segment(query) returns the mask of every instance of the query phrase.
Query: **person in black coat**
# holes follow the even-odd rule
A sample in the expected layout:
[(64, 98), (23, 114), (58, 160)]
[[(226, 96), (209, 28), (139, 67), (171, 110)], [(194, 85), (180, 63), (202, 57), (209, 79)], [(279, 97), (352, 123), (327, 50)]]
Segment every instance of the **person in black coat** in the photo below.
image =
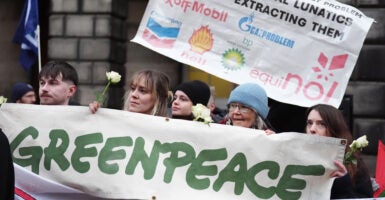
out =
[(0, 130), (0, 156), (1, 160), (0, 165), (0, 199), (8, 200), (13, 199), (14, 199), (14, 170), (11, 152), (9, 143), (8, 139), (5, 135), (1, 129)]

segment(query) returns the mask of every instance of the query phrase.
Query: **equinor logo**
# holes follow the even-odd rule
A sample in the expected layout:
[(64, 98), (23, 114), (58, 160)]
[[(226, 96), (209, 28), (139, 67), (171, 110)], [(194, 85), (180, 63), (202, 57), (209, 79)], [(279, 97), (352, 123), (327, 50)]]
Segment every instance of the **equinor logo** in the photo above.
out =
[(327, 67), (328, 59), (325, 55), (321, 52), (318, 59), (318, 62), (321, 66), (321, 68), (317, 66), (313, 67), (313, 71), (317, 73), (317, 79), (322, 79), (323, 77), (325, 81), (328, 81), (330, 75), (332, 77), (334, 76), (333, 71), (333, 70), (340, 69), (344, 68), (345, 66), (346, 61), (348, 57), (348, 55), (346, 54), (334, 56), (331, 61), (329, 67)]
[(310, 71), (303, 71), (299, 74), (290, 72), (283, 77), (279, 78), (268, 73), (262, 72), (255, 68), (250, 71), (250, 77), (262, 82), (264, 85), (268, 85), (271, 87), (275, 87), (282, 90), (289, 90), (294, 92), (294, 94), (303, 96), (309, 100), (316, 101), (328, 102), (333, 95), (337, 88), (339, 84), (336, 80), (338, 78), (335, 75), (337, 69), (344, 69), (348, 56), (347, 54), (340, 55), (336, 55), (329, 59), (325, 54), (321, 52), (318, 58), (318, 64), (315, 66), (309, 68)]

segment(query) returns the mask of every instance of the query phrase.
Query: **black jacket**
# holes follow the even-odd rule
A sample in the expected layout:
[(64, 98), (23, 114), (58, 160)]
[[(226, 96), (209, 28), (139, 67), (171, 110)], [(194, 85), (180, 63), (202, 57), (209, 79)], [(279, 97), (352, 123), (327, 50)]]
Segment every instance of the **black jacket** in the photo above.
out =
[(338, 178), (335, 179), (331, 190), (331, 199), (335, 199), (368, 198), (372, 198), (373, 196), (373, 190), (369, 174), (367, 173), (356, 174), (356, 175), (354, 182), (354, 184), (348, 172), (345, 176)]
[(11, 152), (9, 143), (8, 139), (2, 131), (0, 128), (0, 182), (0, 199), (8, 200), (13, 199), (14, 199), (14, 170)]

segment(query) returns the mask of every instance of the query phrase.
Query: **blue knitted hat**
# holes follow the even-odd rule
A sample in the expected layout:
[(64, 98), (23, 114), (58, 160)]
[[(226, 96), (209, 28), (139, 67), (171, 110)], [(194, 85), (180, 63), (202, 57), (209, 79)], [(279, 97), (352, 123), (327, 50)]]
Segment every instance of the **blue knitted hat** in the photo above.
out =
[(19, 82), (14, 85), (12, 91), (12, 102), (16, 102), (18, 100), (28, 92), (30, 91), (34, 91), (32, 86), (29, 84)]
[(268, 98), (266, 92), (263, 88), (256, 84), (252, 83), (246, 83), (240, 85), (233, 90), (232, 91), (228, 100), (228, 104), (235, 102), (240, 103), (246, 106), (251, 108), (256, 112), (262, 117), (266, 119), (269, 110), (268, 105)]

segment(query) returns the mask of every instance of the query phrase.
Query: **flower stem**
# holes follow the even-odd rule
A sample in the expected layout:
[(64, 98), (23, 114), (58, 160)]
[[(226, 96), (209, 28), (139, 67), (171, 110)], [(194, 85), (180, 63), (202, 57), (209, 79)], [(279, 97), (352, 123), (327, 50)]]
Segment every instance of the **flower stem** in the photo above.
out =
[(111, 82), (110, 80), (104, 89), (101, 95), (103, 98), (105, 94), (111, 83)]

